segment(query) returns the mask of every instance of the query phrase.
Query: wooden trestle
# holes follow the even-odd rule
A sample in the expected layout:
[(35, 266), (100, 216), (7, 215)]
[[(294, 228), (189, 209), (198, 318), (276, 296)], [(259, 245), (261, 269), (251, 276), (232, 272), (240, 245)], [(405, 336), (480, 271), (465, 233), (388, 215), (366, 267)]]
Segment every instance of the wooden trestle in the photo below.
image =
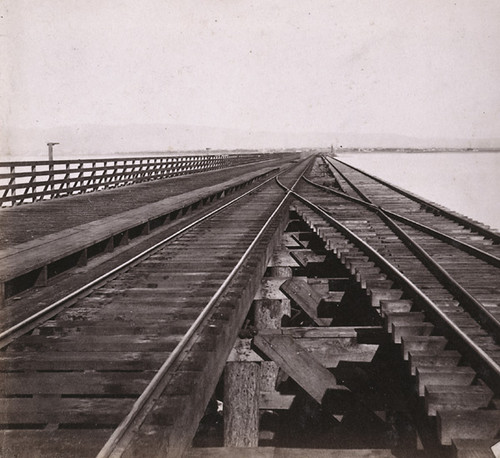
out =
[[(45, 278), (46, 287), (24, 288), (8, 279), (2, 315), (9, 318), (0, 332), (0, 456), (140, 457), (144, 456), (231, 457), (492, 457), (498, 452), (500, 437), (500, 250), (498, 234), (481, 225), (429, 203), (419, 201), (329, 157), (319, 155), (298, 163), (296, 155), (261, 167), (245, 168), (245, 173), (204, 186), (127, 213), (118, 221), (107, 215), (108, 234), (94, 222), (106, 259), (89, 257), (74, 266), (97, 284), (50, 314), (11, 332), (9, 327), (43, 308), (59, 286), (71, 292), (72, 265), (62, 277)], [(173, 239), (104, 280), (96, 280), (107, 265), (115, 269), (113, 249), (105, 250), (105, 240), (119, 242), (117, 234), (138, 228), (133, 217), (146, 212), (148, 229), (140, 234), (147, 246), (157, 242), (155, 231)], [(202, 215), (208, 216), (184, 234), (173, 234)], [(242, 199), (212, 215), (208, 212), (238, 196)], [(19, 245), (3, 256), (11, 262), (21, 251)], [(72, 249), (86, 250), (91, 245), (77, 245), (74, 231)], [(48, 256), (35, 269), (53, 265)], [(41, 245), (34, 243), (32, 253), (42, 253)], [(125, 250), (116, 246), (112, 248), (123, 258)], [(57, 247), (56, 231), (49, 242)], [(18, 267), (20, 277), (30, 269)], [(13, 311), (25, 305), (27, 312)]]

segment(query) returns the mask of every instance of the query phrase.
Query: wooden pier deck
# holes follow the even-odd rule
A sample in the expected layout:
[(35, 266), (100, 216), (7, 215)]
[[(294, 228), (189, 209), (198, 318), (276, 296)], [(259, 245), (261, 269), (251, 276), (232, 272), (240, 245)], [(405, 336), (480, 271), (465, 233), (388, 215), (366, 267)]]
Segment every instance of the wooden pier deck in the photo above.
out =
[[(0, 209), (0, 274), (2, 301), (0, 312), (0, 455), (25, 457), (262, 456), (429, 457), (492, 457), (500, 439), (500, 235), (482, 224), (420, 199), (324, 154), (304, 157), (292, 153), (266, 157), (256, 156), (190, 175), (170, 176), (111, 189), (94, 189), (104, 178), (93, 180), (93, 193), (82, 192), (82, 173), (58, 189), (47, 187), (51, 199)], [(27, 193), (42, 195), (39, 187), (28, 177)], [(19, 183), (8, 194), (19, 203)], [(61, 197), (72, 186), (79, 194)], [(151, 169), (158, 173), (159, 162), (151, 162)], [(121, 164), (118, 181), (126, 175)]]

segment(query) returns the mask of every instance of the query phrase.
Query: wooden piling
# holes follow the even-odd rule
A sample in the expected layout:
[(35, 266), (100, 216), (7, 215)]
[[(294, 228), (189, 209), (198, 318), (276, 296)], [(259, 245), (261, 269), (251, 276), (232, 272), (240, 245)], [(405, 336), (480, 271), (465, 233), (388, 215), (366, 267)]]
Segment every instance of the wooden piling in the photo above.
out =
[(259, 434), (259, 407), (260, 385), (260, 368), (258, 363), (248, 362), (227, 362), (224, 374), (224, 447), (257, 447)]

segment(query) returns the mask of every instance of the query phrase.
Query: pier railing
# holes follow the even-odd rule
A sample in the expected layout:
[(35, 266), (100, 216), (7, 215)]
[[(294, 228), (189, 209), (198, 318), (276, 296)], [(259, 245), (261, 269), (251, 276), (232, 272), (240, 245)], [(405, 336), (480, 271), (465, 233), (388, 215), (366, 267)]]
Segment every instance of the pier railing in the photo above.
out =
[(12, 162), (0, 162), (0, 206), (5, 207), (79, 194), (177, 176), (224, 168), (272, 158), (277, 156), (260, 154), (228, 154), (226, 155), (204, 155), (97, 159)]

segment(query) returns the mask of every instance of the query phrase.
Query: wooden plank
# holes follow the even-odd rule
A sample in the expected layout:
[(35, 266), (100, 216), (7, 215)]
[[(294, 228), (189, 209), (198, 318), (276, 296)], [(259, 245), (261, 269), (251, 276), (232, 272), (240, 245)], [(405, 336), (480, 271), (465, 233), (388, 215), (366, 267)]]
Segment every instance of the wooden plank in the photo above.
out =
[[(357, 343), (358, 333), (362, 328), (357, 331), (355, 327), (346, 327), (346, 329), (337, 327), (338, 328), (283, 328), (280, 330), (264, 330), (259, 332), (265, 336), (272, 335), (286, 335), (292, 337), (295, 342), (308, 352), (312, 354), (319, 363), (328, 368), (335, 368), (341, 361), (356, 362), (371, 362), (379, 346), (375, 344)], [(377, 327), (365, 327), (365, 330), (371, 331), (381, 329)]]
[(294, 233), (288, 232), (284, 233), (281, 240), (281, 244), (287, 247), (288, 248), (303, 248), (304, 246), (298, 239), (298, 238), (294, 236)]
[(500, 432), (500, 411), (496, 410), (473, 410), (469, 411), (457, 410), (445, 410), (441, 411), (437, 410), (437, 421), (438, 433), (441, 444), (446, 445), (451, 445), (452, 440), (463, 439), (485, 439), (487, 440), (496, 438)]
[(324, 396), (328, 389), (346, 389), (337, 384), (335, 377), (310, 354), (296, 343), (291, 337), (279, 335), (271, 335), (257, 334), (254, 339), (254, 344), (270, 358), (274, 361), (307, 392), (314, 399), (321, 404)]
[(170, 319), (156, 318), (149, 321), (145, 320), (140, 323), (108, 320), (87, 320), (83, 321), (63, 320), (57, 316), (56, 319), (46, 322), (38, 328), (41, 335), (67, 335), (75, 333), (81, 335), (92, 335), (96, 334), (101, 335), (124, 335), (147, 334), (160, 335), (183, 334), (192, 324), (192, 320), (177, 320), (173, 323)]
[(290, 253), (293, 258), (303, 267), (308, 267), (309, 264), (320, 264), (324, 262), (326, 258), (326, 255), (317, 255), (314, 251), (310, 250), (299, 250), (295, 251), (291, 251)]
[(305, 338), (296, 340), (297, 344), (308, 352), (313, 354), (319, 363), (328, 368), (332, 368), (337, 367), (340, 362), (371, 362), (375, 354), (378, 349), (378, 345), (368, 344), (359, 344), (353, 339), (347, 339), (315, 338), (311, 339)]
[(1, 396), (12, 395), (53, 394), (82, 395), (96, 394), (113, 395), (140, 395), (154, 375), (155, 371), (145, 371), (137, 373), (128, 373), (126, 378), (121, 372), (38, 372), (34, 378), (32, 373), (4, 373), (0, 379), (0, 392)]
[(0, 423), (7, 424), (23, 424), (27, 422), (41, 424), (53, 423), (62, 424), (104, 424), (108, 425), (117, 424), (124, 418), (134, 403), (134, 399), (126, 398), (63, 398), (51, 396), (43, 397), (36, 397), (30, 398), (0, 398)]
[(493, 393), (487, 386), (479, 385), (456, 386), (447, 384), (445, 385), (430, 385), (425, 387), (425, 405), (428, 415), (432, 416), (436, 416), (436, 410), (473, 410), (487, 407), (493, 397)]
[[(245, 174), (236, 178), (174, 196), (130, 210), (81, 225), (39, 238), (35, 241), (28, 242), (0, 251), (0, 280), (5, 281), (50, 263), (107, 239), (111, 236), (128, 230), (153, 219), (190, 205), (207, 196), (248, 180), (273, 169), (268, 168)], [(22, 254), (22, 262), (19, 261)]]
[(186, 451), (184, 458), (269, 458), (334, 458), (395, 458), (396, 456), (388, 449), (324, 449), (290, 448), (260, 447), (250, 448), (212, 448), (205, 447), (201, 448), (191, 448)]
[(331, 450), (324, 449), (276, 448), (275, 451), (274, 458), (301, 458), (305, 457), (310, 458), (332, 458), (332, 456), (336, 458), (397, 458), (390, 449), (337, 449)]
[(295, 395), (285, 395), (280, 393), (276, 391), (260, 391), (259, 410), (288, 410), (291, 406), (295, 399)]
[(139, 351), (154, 352), (158, 351), (161, 352), (172, 351), (181, 339), (182, 335), (163, 336), (141, 335), (114, 335), (110, 336), (100, 335), (81, 336), (75, 335), (59, 337), (36, 335), (29, 336), (23, 336), (9, 345), (9, 352), (20, 351), (47, 351), (54, 352), (59, 351), (63, 352), (67, 351), (72, 352), (120, 352), (124, 351), (129, 352)]
[(0, 431), (0, 450), (5, 457), (28, 458), (62, 458), (67, 457), (90, 458), (94, 458), (102, 447), (111, 433), (112, 429), (91, 429), (87, 430), (59, 430), (55, 431), (41, 430), (8, 430)]
[[(452, 441), (452, 446), (455, 458), (494, 458), (500, 456), (500, 442), (496, 439), (485, 440), (475, 439), (457, 439)], [(496, 453), (494, 452), (496, 447)]]
[[(289, 335), (295, 338), (300, 338), (304, 337), (313, 338), (333, 338), (354, 337), (363, 338), (368, 335), (373, 336), (380, 335), (384, 335), (384, 332), (381, 326), (345, 326), (335, 327), (288, 327), (282, 328), (278, 331), (284, 335)], [(277, 332), (272, 330), (264, 331), (261, 332), (268, 332), (272, 333)]]
[(290, 254), (289, 250), (281, 249), (274, 251), (270, 260), (267, 267), (298, 267), (299, 265), (295, 260)]
[(36, 370), (45, 371), (54, 370), (61, 368), (72, 371), (95, 370), (153, 370), (158, 368), (169, 356), (169, 352), (98, 352), (94, 351), (90, 352), (39, 352), (35, 351), (29, 352), (27, 351), (19, 353), (15, 352), (10, 353), (8, 352), (0, 353), (0, 370), (4, 371), (15, 370), (33, 371)]
[(417, 385), (419, 396), (424, 396), (426, 386), (436, 385), (461, 386), (459, 385), (466, 386), (471, 384), (477, 375), (473, 369), (467, 366), (447, 367), (436, 367), (438, 366), (430, 367), (421, 366), (416, 368)]
[(242, 447), (238, 448), (232, 447), (203, 447), (199, 448), (189, 448), (182, 457), (187, 458), (260, 458), (274, 458), (275, 449), (271, 447), (258, 447), (246, 448)]
[(307, 282), (296, 277), (292, 277), (286, 281), (281, 285), (281, 289), (291, 300), (295, 301), (314, 322), (320, 326), (328, 326), (332, 319), (322, 318), (318, 317), (318, 307), (322, 300), (322, 296), (310, 286)]

